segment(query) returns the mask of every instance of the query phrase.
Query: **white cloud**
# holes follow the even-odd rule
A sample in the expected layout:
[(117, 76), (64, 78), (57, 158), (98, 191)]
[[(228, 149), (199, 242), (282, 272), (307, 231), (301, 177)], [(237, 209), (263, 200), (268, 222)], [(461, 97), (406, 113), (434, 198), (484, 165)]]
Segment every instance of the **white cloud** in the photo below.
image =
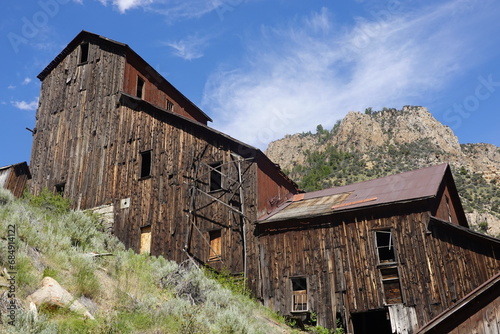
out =
[[(280, 138), (286, 134), (314, 130), (319, 123), (329, 128), (350, 110), (363, 110), (367, 107), (400, 107), (406, 104), (417, 104), (429, 90), (435, 91), (441, 88), (458, 72), (470, 65), (463, 59), (478, 51), (474, 41), (485, 37), (469, 28), (490, 14), (478, 1), (452, 1), (443, 5), (425, 8), (419, 12), (372, 12), (371, 17), (358, 19), (355, 25), (350, 27), (338, 26), (325, 8), (285, 27), (264, 27), (257, 41), (250, 42), (247, 53), (251, 55), (250, 60), (231, 69), (221, 68), (213, 74), (206, 84), (202, 106), (213, 116), (215, 127), (250, 144), (265, 148), (269, 141)], [(472, 4), (475, 15), (471, 15)]]
[[(147, 6), (155, 2), (154, 0), (113, 0), (113, 4), (118, 7), (119, 11), (123, 13), (128, 10), (131, 9), (138, 7), (142, 7)], [(98, 0), (102, 3), (103, 0)]]
[(32, 80), (31, 78), (27, 77), (23, 80), (22, 85), (26, 85), (30, 83)]
[(251, 0), (167, 0), (97, 0), (102, 4), (106, 6), (108, 3), (112, 3), (122, 14), (129, 10), (139, 8), (158, 13), (163, 15), (171, 22), (182, 19), (197, 18), (212, 12), (215, 10), (222, 20), (225, 12), (234, 10), (238, 5)]
[(173, 49), (173, 55), (177, 56), (187, 60), (191, 60), (203, 57), (203, 49), (207, 46), (208, 42), (208, 37), (200, 37), (196, 35), (192, 35), (185, 39), (172, 42), (168, 42), (164, 44)]
[(38, 105), (38, 98), (37, 98), (30, 102), (22, 101), (11, 101), (11, 103), (14, 107), (19, 109), (22, 110), (32, 111), (37, 109)]
[(17, 87), (13, 85), (10, 85), (6, 88), (10, 89), (14, 89)]

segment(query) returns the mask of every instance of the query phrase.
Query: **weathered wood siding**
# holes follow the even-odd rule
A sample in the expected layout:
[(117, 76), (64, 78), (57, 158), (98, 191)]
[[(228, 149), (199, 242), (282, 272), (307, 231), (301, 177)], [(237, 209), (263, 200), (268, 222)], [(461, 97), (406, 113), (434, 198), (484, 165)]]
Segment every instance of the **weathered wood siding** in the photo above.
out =
[(436, 317), (422, 327), (416, 332), (419, 334), (439, 334), (443, 333), (460, 334), (467, 334), (471, 333), (478, 334), (495, 334), (500, 333), (500, 273), (491, 278), (447, 310)]
[(0, 168), (0, 187), (10, 190), (15, 197), (21, 197), (29, 179), (31, 179), (31, 175), (28, 167), (26, 162), (21, 163), (2, 168)]
[(30, 189), (37, 194), (44, 186), (53, 191), (56, 184), (66, 184), (65, 195), (75, 200), (77, 206), (81, 203), (82, 207), (91, 207), (110, 202), (112, 197), (103, 177), (109, 170), (104, 170), (114, 163), (109, 160), (112, 155), (107, 152), (119, 150), (114, 145), (114, 132), (117, 126), (118, 112), (116, 105), (118, 101), (118, 92), (122, 89), (124, 60), (122, 48), (95, 41), (89, 44), (89, 61), (79, 65), (79, 48), (74, 49), (42, 82), (39, 107), (37, 111), (36, 131), (33, 142), (31, 158), (31, 168), (33, 176)]
[[(257, 177), (261, 153), (205, 126), (208, 118), (166, 81), (162, 82), (153, 69), (124, 45), (83, 33), (84, 38), (81, 42), (73, 41), (61, 54), (41, 76), (42, 85), (32, 152), (33, 178), (31, 189), (36, 195), (44, 186), (53, 191), (57, 189), (73, 201), (74, 207), (84, 209), (105, 206), (112, 207), (114, 212), (113, 231), (126, 246), (140, 251), (141, 230), (151, 229), (151, 253), (181, 262), (189, 255), (200, 262), (207, 263), (210, 251), (210, 231), (221, 230), (221, 258), (208, 264), (218, 269), (225, 267), (236, 273), (256, 271), (257, 265), (252, 263), (257, 257), (253, 231), (257, 213)], [(265, 196), (279, 199), (287, 194), (281, 188), (295, 189), (292, 182), (275, 172), (277, 179), (268, 181), (271, 191), (263, 192)], [(193, 188), (209, 192), (210, 169), (207, 165), (221, 163), (223, 188), (207, 195)], [(141, 178), (141, 152), (150, 151), (150, 174)], [(141, 74), (146, 81), (144, 99), (134, 98), (137, 76)], [(86, 61), (81, 63), (80, 51), (82, 42), (88, 42), (88, 56)], [(164, 110), (167, 96), (174, 103), (173, 114)], [(264, 160), (266, 169), (272, 167), (270, 162)], [(256, 284), (257, 279), (253, 277), (248, 283)], [(241, 173), (242, 187), (237, 186)], [(243, 216), (230, 208), (244, 212)]]
[(296, 276), (307, 276), (310, 310), (318, 313), (318, 320), (321, 325), (332, 328), (335, 324), (335, 314), (345, 309), (344, 316), (351, 331), (350, 314), (385, 308), (384, 293), (378, 264), (374, 232), (381, 228), (390, 228), (393, 232), (393, 240), (397, 258), (403, 303), (408, 307), (414, 307), (419, 325), (424, 324), (500, 270), (500, 263), (496, 256), (498, 250), (474, 240), (448, 235), (436, 230), (427, 231), (430, 215), (429, 211), (419, 212), (417, 206), (391, 207), (389, 216), (387, 210), (345, 215), (336, 215), (297, 222), (291, 222), (259, 227), (262, 275), (261, 296), (265, 304), (284, 314), (289, 314), (291, 309), (291, 291), (290, 278)]
[(293, 194), (297, 193), (296, 187), (281, 174), (275, 166), (272, 166), (270, 161), (261, 157), (258, 161), (259, 167), (257, 174), (258, 194), (259, 192), (258, 205), (258, 217), (269, 213), (289, 197)]
[[(184, 248), (190, 233), (189, 249), (198, 260), (206, 262), (209, 256), (209, 231), (221, 228), (222, 246), (222, 263), (236, 272), (243, 272), (242, 223), (240, 216), (226, 206), (200, 192), (192, 196), (191, 188), (197, 178), (196, 186), (205, 192), (209, 192), (210, 169), (206, 166), (215, 163), (222, 163), (222, 172), (234, 180), (238, 180), (238, 163), (234, 160), (229, 142), (193, 126), (190, 122), (182, 121), (155, 108), (143, 111), (137, 111), (125, 104), (120, 109), (118, 122), (119, 126), (116, 130), (117, 147), (121, 148), (111, 160), (116, 162), (115, 182), (117, 186), (113, 198), (117, 201), (122, 198), (130, 198), (130, 207), (116, 211), (115, 233), (129, 247), (138, 250), (140, 238), (140, 227), (152, 225), (152, 254), (162, 254), (170, 259), (181, 261), (185, 259)], [(243, 187), (246, 217), (254, 217), (256, 196), (255, 183), (256, 166), (250, 162), (241, 162), (240, 166), (245, 179)], [(231, 191), (235, 190), (235, 183), (223, 177), (223, 189), (209, 194), (225, 203), (232, 203), (237, 209), (241, 209), (239, 196), (234, 196), (230, 202)], [(140, 152), (151, 150), (152, 157), (151, 178), (139, 179), (140, 159)], [(195, 198), (192, 209), (204, 208), (189, 215), (191, 198)], [(198, 172), (194, 169), (198, 163)], [(191, 222), (196, 226), (190, 227)], [(251, 248), (250, 241), (247, 246)]]
[(181, 94), (164, 80), (156, 71), (133, 52), (128, 52), (126, 59), (123, 90), (129, 95), (136, 96), (137, 90), (137, 77), (140, 76), (145, 82), (143, 99), (160, 108), (167, 109), (167, 99), (173, 103), (173, 112), (177, 113), (184, 116), (207, 125), (207, 118), (191, 104), (187, 102), (185, 97), (181, 96)]
[[(496, 334), (500, 333), (500, 291), (496, 290), (496, 297), (493, 302), (486, 305), (473, 314), (463, 318), (464, 321), (448, 332), (450, 334), (467, 334), (471, 333), (476, 334)], [(439, 330), (428, 333), (439, 334), (444, 333), (442, 331)]]
[[(437, 207), (436, 211), (433, 215), (438, 218), (447, 221), (457, 224), (466, 226), (462, 220), (457, 216), (458, 208), (456, 208), (457, 205), (454, 197), (450, 193), (449, 189), (445, 186), (442, 191), (442, 196), (440, 196), (440, 200)], [(451, 215), (451, 220), (449, 219)]]

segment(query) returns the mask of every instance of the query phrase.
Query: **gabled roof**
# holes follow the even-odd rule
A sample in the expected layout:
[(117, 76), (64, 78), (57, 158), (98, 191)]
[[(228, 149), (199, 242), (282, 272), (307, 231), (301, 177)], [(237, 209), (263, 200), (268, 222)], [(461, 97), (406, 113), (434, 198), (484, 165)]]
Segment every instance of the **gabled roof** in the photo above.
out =
[(292, 219), (308, 218), (364, 208), (418, 200), (435, 197), (437, 194), (446, 172), (451, 172), (447, 163), (438, 165), (362, 182), (349, 185), (296, 195), (288, 201), (269, 214), (259, 219), (259, 223), (267, 223)]
[(60, 62), (64, 60), (82, 41), (90, 39), (97, 39), (113, 45), (120, 48), (123, 48), (124, 54), (129, 53), (136, 57), (139, 61), (148, 66), (148, 71), (154, 71), (153, 76), (161, 81), (165, 84), (177, 94), (189, 105), (195, 110), (205, 117), (207, 121), (213, 121), (210, 117), (173, 86), (173, 85), (160, 74), (151, 66), (149, 66), (147, 62), (131, 48), (126, 44), (113, 40), (97, 34), (82, 30), (45, 68), (38, 74), (37, 78), (42, 81), (49, 75), (52, 70), (58, 66)]

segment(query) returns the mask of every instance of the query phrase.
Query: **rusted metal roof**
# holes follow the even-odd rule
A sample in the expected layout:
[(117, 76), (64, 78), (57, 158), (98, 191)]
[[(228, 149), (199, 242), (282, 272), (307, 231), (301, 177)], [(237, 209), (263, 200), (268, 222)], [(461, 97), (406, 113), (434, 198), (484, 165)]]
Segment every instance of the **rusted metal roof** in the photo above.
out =
[(392, 203), (411, 201), (419, 199), (435, 197), (446, 172), (449, 167), (447, 163), (438, 165), (362, 182), (349, 185), (301, 194), (288, 201), (269, 214), (259, 219), (260, 224), (291, 219), (295, 219), (312, 217), (331, 214), (337, 212), (360, 209), (366, 207), (386, 205)]

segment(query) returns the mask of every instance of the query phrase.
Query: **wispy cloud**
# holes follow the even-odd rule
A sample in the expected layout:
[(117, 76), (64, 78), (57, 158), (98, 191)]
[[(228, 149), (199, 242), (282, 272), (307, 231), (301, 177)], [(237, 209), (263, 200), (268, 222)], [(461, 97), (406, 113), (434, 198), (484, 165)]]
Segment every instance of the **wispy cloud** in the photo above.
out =
[(14, 85), (10, 85), (6, 87), (9, 89), (14, 89), (17, 87)]
[(140, 8), (162, 14), (169, 18), (170, 21), (175, 21), (181, 19), (200, 17), (215, 10), (224, 5), (224, 0), (209, 0), (211, 1), (203, 0), (98, 0), (101, 4), (106, 5), (110, 3), (118, 9), (122, 14), (129, 10)]
[(21, 110), (32, 111), (37, 109), (38, 105), (38, 98), (37, 98), (30, 102), (22, 101), (11, 101), (11, 104), (16, 108)]
[(31, 78), (27, 77), (22, 81), (22, 85), (26, 85), (30, 83), (32, 80)]
[(289, 133), (314, 130), (319, 122), (329, 128), (350, 110), (362, 110), (367, 107), (400, 107), (406, 104), (418, 104), (428, 91), (441, 89), (455, 75), (470, 65), (465, 60), (479, 49), (478, 40), (489, 38), (476, 33), (470, 27), (486, 19), (495, 22), (489, 6), (475, 1), (452, 1), (443, 5), (424, 8), (418, 12), (377, 15), (358, 19), (356, 24), (350, 27), (338, 26), (326, 9), (311, 14), (284, 27), (263, 27), (258, 40), (250, 41), (247, 54), (252, 55), (248, 61), (229, 69), (223, 68), (213, 73), (206, 86), (202, 106), (214, 117), (214, 126), (227, 133), (258, 147), (265, 148), (268, 142)]
[(171, 47), (174, 55), (187, 60), (191, 60), (203, 57), (203, 50), (208, 44), (209, 37), (201, 37), (197, 35), (191, 35), (184, 39), (171, 42), (166, 42), (165, 45)]

